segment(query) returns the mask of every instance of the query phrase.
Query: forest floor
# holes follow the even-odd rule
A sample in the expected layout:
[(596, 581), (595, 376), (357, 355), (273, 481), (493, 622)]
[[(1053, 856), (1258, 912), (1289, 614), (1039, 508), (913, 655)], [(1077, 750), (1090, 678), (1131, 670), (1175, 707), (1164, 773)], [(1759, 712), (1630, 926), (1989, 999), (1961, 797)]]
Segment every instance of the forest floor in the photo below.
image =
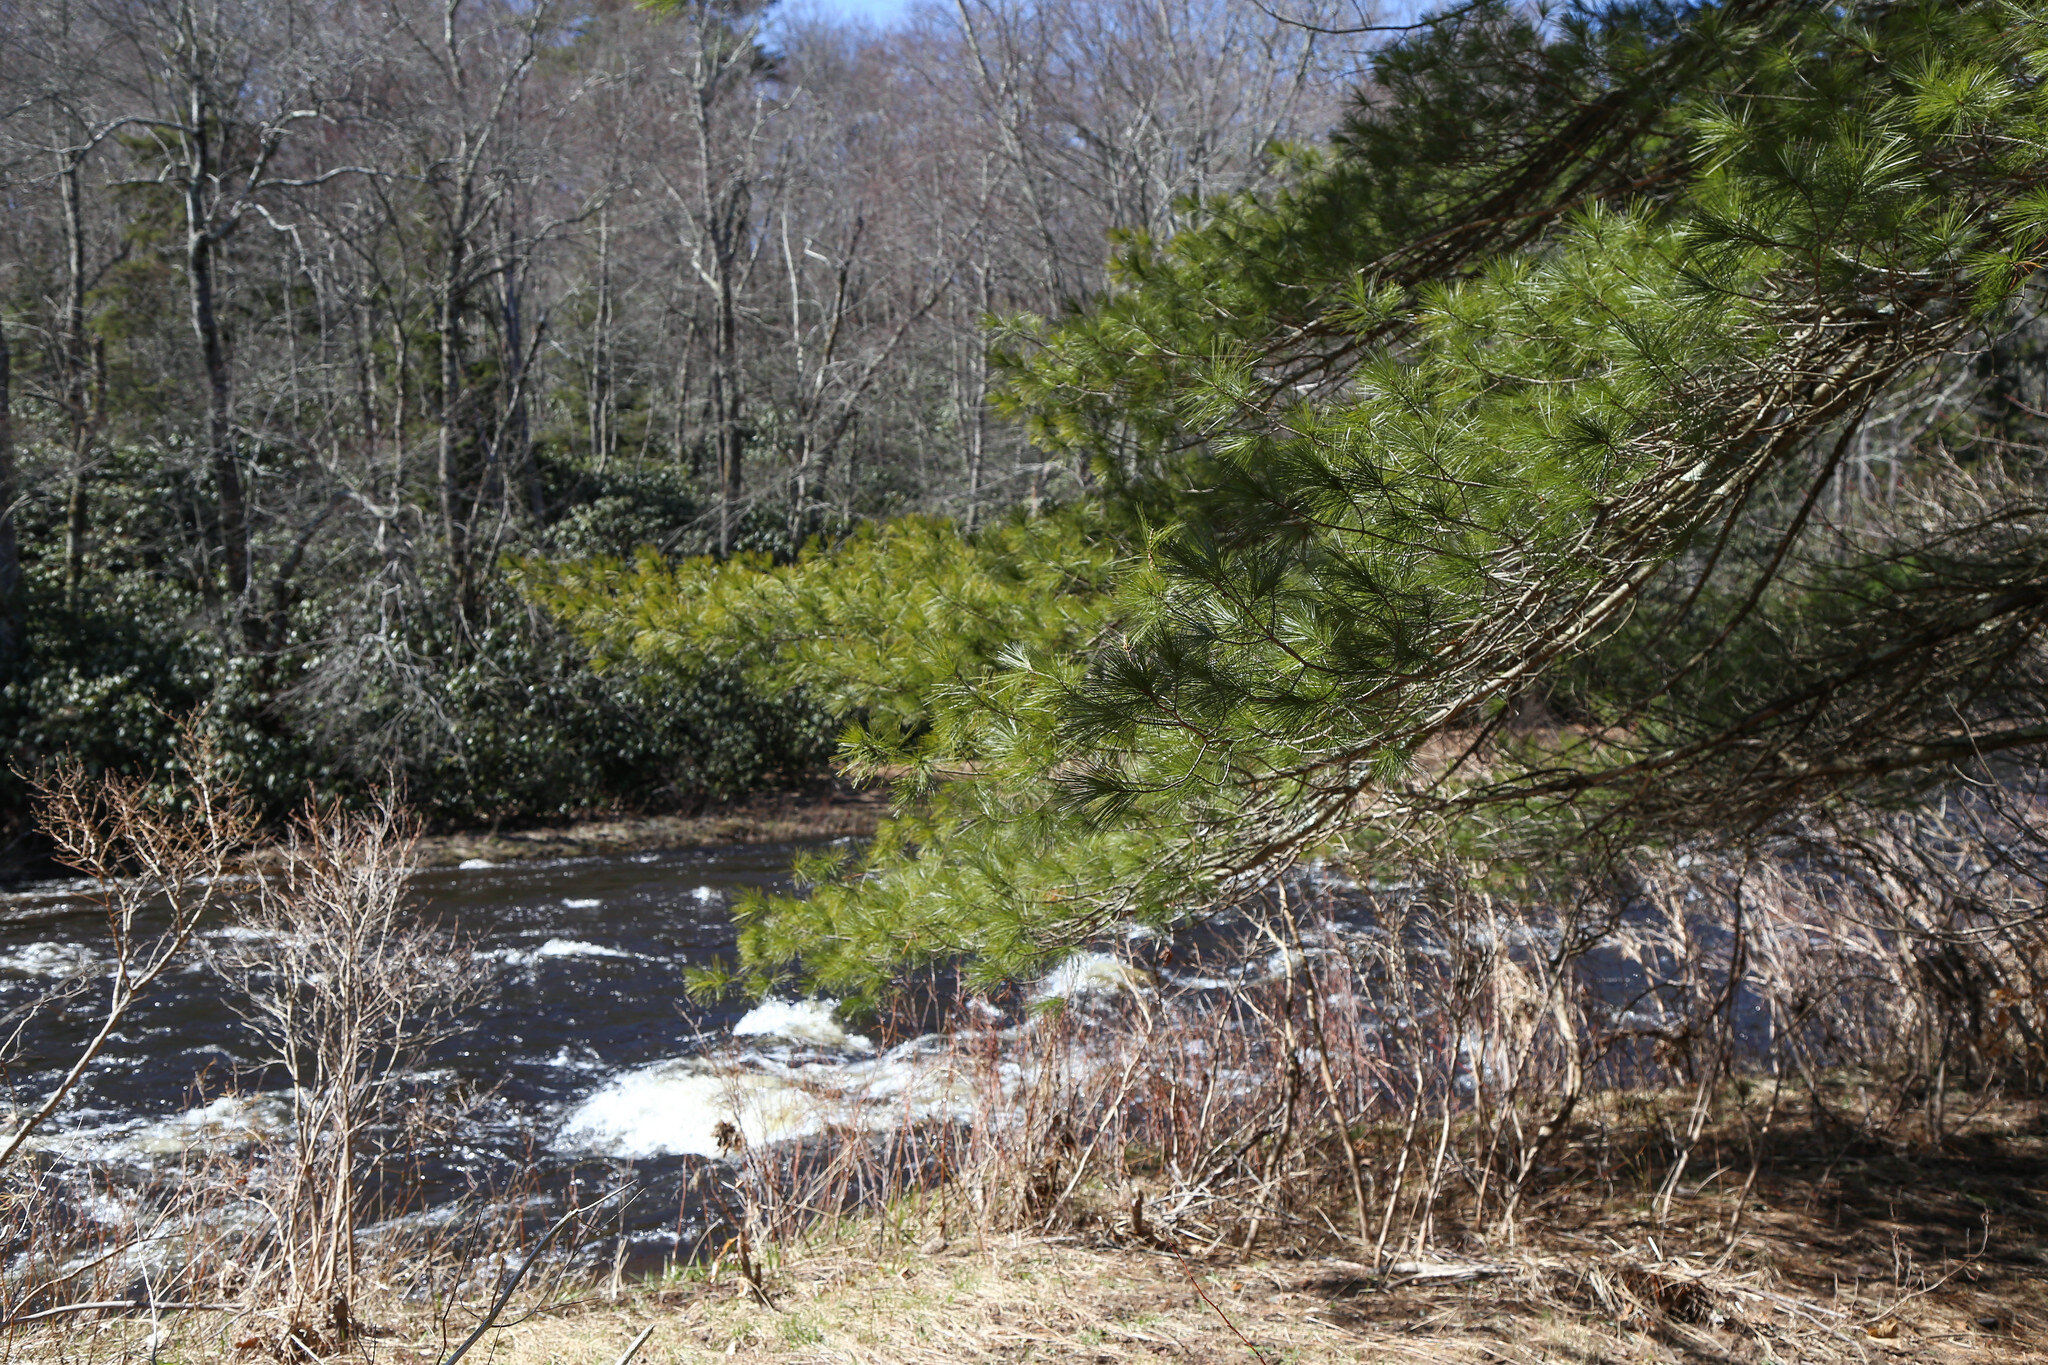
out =
[[(1378, 1282), (1335, 1241), (1286, 1253), (1175, 1248), (1133, 1237), (1128, 1219), (1108, 1219), (1078, 1235), (940, 1235), (913, 1220), (862, 1218), (768, 1258), (755, 1289), (734, 1271), (594, 1286), (513, 1319), (471, 1353), (471, 1365), (606, 1365), (651, 1327), (636, 1361), (804, 1365), (1011, 1365), (1026, 1361), (1288, 1365), (1389, 1361), (1490, 1363), (2048, 1361), (2048, 1125), (2038, 1104), (1996, 1102), (1938, 1143), (1914, 1136), (1833, 1138), (1788, 1115), (1740, 1152), (1724, 1147), (1657, 1217), (1655, 1183), (1630, 1155), (1635, 1134), (1582, 1123), (1520, 1221), (1516, 1245), (1486, 1245), (1448, 1213), (1436, 1222), (1432, 1251)], [(262, 1359), (257, 1349), (236, 1350), (235, 1327), (196, 1321), (141, 1355), (149, 1326), (131, 1319), (82, 1330), (101, 1337), (13, 1357), (72, 1361)], [(375, 1365), (432, 1365), (475, 1319), (409, 1310), (378, 1335), (359, 1339), (344, 1357)]]
[(642, 852), (647, 850), (804, 841), (872, 834), (887, 807), (887, 794), (877, 789), (857, 790), (841, 784), (821, 784), (802, 791), (765, 793), (713, 807), (695, 815), (626, 816), (513, 829), (477, 829), (425, 836), (419, 843), (418, 864), (427, 867), (449, 867), (473, 860), (495, 863)]

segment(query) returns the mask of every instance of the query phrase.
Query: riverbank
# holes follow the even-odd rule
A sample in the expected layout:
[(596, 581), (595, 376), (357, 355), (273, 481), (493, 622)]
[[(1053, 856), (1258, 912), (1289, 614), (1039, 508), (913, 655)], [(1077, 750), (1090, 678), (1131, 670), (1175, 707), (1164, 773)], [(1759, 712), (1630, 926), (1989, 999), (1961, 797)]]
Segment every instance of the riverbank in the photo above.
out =
[[(1106, 1247), (1019, 1236), (976, 1247), (817, 1252), (778, 1272), (771, 1308), (742, 1293), (637, 1297), (541, 1316), (506, 1331), (491, 1360), (500, 1365), (616, 1360), (638, 1332), (652, 1325), (647, 1359), (787, 1365), (953, 1365), (1040, 1360), (1110, 1365), (1159, 1360), (1225, 1365), (1345, 1365), (1355, 1362), (1540, 1362), (1869, 1361), (2031, 1361), (2047, 1358), (2036, 1348), (2038, 1311), (2015, 1325), (2011, 1297), (1973, 1284), (1914, 1297), (1893, 1284), (1813, 1283), (1818, 1264), (1788, 1237), (1793, 1220), (1826, 1243), (1824, 1220), (1779, 1217), (1773, 1235), (1746, 1238), (1743, 1270), (1715, 1269), (1715, 1253), (1674, 1249), (1650, 1231), (1603, 1251), (1522, 1251), (1478, 1261), (1430, 1260), (1382, 1288), (1369, 1284), (1357, 1262), (1340, 1259), (1273, 1260)], [(1765, 1265), (1758, 1253), (1767, 1242), (1781, 1255)]]
[[(751, 1282), (728, 1260), (643, 1282), (584, 1281), (537, 1305), (523, 1299), (469, 1359), (499, 1365), (614, 1362), (649, 1328), (637, 1361), (779, 1365), (1004, 1365), (1033, 1359), (1111, 1365), (1158, 1359), (1209, 1365), (1335, 1365), (1339, 1362), (1807, 1362), (2048, 1361), (2048, 1127), (2037, 1104), (1993, 1098), (1942, 1142), (1833, 1127), (1785, 1115), (1766, 1133), (1716, 1132), (1717, 1160), (1658, 1210), (1656, 1168), (1643, 1162), (1673, 1111), (1655, 1099), (1614, 1097), (1573, 1127), (1558, 1168), (1539, 1183), (1511, 1244), (1487, 1241), (1447, 1211), (1428, 1250), (1397, 1252), (1392, 1275), (1376, 1279), (1339, 1234), (1314, 1247), (1235, 1249), (1169, 1241), (1124, 1217), (1060, 1235), (974, 1232), (954, 1220), (950, 1239), (938, 1230), (942, 1193), (762, 1252)], [(250, 1324), (192, 1315), (153, 1340), (148, 1322), (130, 1317), (17, 1340), (13, 1358), (88, 1363), (261, 1358)], [(433, 1365), (476, 1319), (385, 1302), (377, 1328), (341, 1357), (391, 1365)]]
[(692, 815), (625, 816), (514, 829), (482, 829), (433, 834), (419, 841), (417, 865), (430, 868), (625, 854), (661, 850), (805, 841), (871, 836), (887, 808), (887, 794), (879, 789), (858, 790), (842, 784), (824, 784), (804, 791), (764, 793)]
[[(419, 841), (415, 866), (428, 869), (690, 849), (870, 837), (888, 810), (888, 796), (883, 788), (856, 789), (842, 782), (827, 782), (803, 790), (767, 792), (712, 806), (697, 814), (624, 815), (516, 826), (480, 827), (429, 834)], [(18, 832), (0, 855), (0, 886), (25, 887), (74, 875), (55, 859), (46, 838), (33, 832)], [(277, 843), (266, 840), (244, 855), (248, 865), (268, 866), (279, 856)]]
[(585, 1303), (505, 1331), (492, 1358), (499, 1365), (615, 1360), (636, 1332), (653, 1324), (649, 1360), (955, 1365), (959, 1362), (1176, 1360), (1204, 1365), (1335, 1365), (1340, 1362), (2048, 1361), (2048, 1137), (2038, 1105), (1992, 1100), (1965, 1129), (1936, 1145), (1901, 1135), (1886, 1142), (1793, 1120), (1755, 1138), (1756, 1177), (1734, 1142), (1658, 1216), (1652, 1171), (1630, 1159), (1657, 1141), (1664, 1105), (1620, 1106), (1577, 1127), (1560, 1169), (1542, 1185), (1513, 1245), (1491, 1245), (1446, 1217), (1431, 1251), (1401, 1258), (1385, 1282), (1345, 1255), (1272, 1256), (1149, 1242), (1124, 1221), (1083, 1238), (1016, 1235), (944, 1243), (925, 1220), (894, 1229), (874, 1220), (797, 1248), (763, 1277), (766, 1303), (739, 1282)]

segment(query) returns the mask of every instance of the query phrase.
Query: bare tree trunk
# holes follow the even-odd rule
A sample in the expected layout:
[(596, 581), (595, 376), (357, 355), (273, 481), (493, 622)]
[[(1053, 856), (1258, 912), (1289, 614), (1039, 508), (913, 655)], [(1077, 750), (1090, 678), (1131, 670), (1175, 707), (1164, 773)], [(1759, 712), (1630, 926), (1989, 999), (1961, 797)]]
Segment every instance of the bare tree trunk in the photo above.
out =
[(611, 261), (612, 230), (609, 205), (599, 212), (597, 231), (598, 246), (595, 317), (592, 326), (587, 406), (590, 450), (600, 474), (607, 470), (616, 445), (616, 411), (613, 387), (612, 332), (614, 321)]
[(548, 328), (545, 306), (533, 321), (530, 340), (526, 308), (526, 280), (522, 272), (522, 249), (515, 230), (508, 225), (499, 260), (501, 330), (506, 391), (499, 434), (493, 445), (499, 479), (505, 482), (503, 506), (510, 512), (515, 478), (525, 499), (527, 513), (537, 523), (544, 519), (545, 505), (533, 442), (528, 387), (531, 361)]
[(217, 139), (227, 118), (214, 97), (215, 34), (202, 31), (201, 17), (189, 3), (179, 10), (175, 76), (182, 87), (176, 155), (185, 220), (185, 256), (190, 324), (199, 347), (206, 388), (205, 451), (215, 490), (217, 527), (230, 615), (245, 645), (258, 647), (260, 626), (249, 604), (248, 513), (233, 428), (231, 377), (217, 306), (218, 245), (239, 222), (239, 210), (220, 215), (210, 197), (219, 194), (226, 179)]
[[(249, 583), (248, 518), (233, 431), (229, 369), (215, 302), (215, 241), (201, 225), (199, 205), (189, 204), (187, 252), (192, 326), (200, 347), (207, 388), (207, 451), (218, 503), (218, 526), (228, 593), (235, 617), (247, 631), (250, 626), (245, 610)], [(189, 191), (190, 198), (197, 199), (197, 185)]]
[(487, 102), (470, 118), (472, 48), (465, 43), (457, 20), (462, 0), (443, 0), (438, 65), (450, 89), (451, 103), (465, 117), (437, 176), (449, 189), (440, 214), (445, 243), (436, 290), (439, 396), (436, 475), (442, 534), (456, 612), (459, 641), (467, 641), (482, 609), (478, 563), (487, 564), (494, 533), (486, 527), (483, 550), (479, 549), (477, 514), (506, 487), (495, 463), (483, 395), (469, 390), (464, 362), (473, 293), (498, 266), (510, 267), (484, 236), (508, 191), (505, 164), (486, 164), (508, 137), (514, 98), (532, 70), (552, 8), (546, 1), (528, 6), (519, 21), (520, 46), (489, 87)]
[[(738, 332), (742, 268), (754, 206), (755, 146), (762, 133), (763, 108), (752, 84), (759, 62), (753, 19), (700, 0), (685, 7), (693, 25), (689, 76), (690, 112), (697, 147), (696, 173), (689, 208), (694, 234), (695, 272), (712, 294), (708, 402), (718, 486), (718, 553), (730, 554), (744, 479), (747, 404)], [(721, 114), (733, 96), (756, 99), (746, 127), (730, 128)]]
[(85, 546), (89, 530), (89, 496), (86, 470), (75, 462), (69, 476), (66, 498), (64, 599), (67, 609), (78, 609), (84, 571)]
[(15, 465), (11, 399), (11, 356), (4, 327), (0, 327), (0, 677), (12, 675), (23, 662), (25, 639), (25, 616), (22, 596), (19, 551), (14, 512), (18, 494), (18, 479)]
[[(975, 331), (970, 331), (967, 342), (969, 350), (968, 371), (961, 407), (968, 416), (966, 447), (967, 503), (964, 526), (971, 535), (978, 525), (986, 449), (989, 370), (987, 341)], [(976, 265), (979, 315), (985, 317), (993, 311), (991, 270), (985, 258)]]
[(737, 378), (736, 310), (729, 281), (720, 287), (711, 388), (719, 480), (719, 551), (722, 556), (730, 553), (738, 503), (744, 492), (743, 476), (745, 396)]
[(744, 184), (724, 187), (723, 195), (715, 195), (711, 180), (712, 137), (707, 112), (700, 100), (700, 147), (703, 153), (701, 200), (710, 238), (709, 267), (714, 298), (709, 394), (719, 497), (718, 550), (721, 557), (730, 553), (737, 506), (743, 494), (745, 395), (739, 371), (736, 220), (745, 221), (747, 193)]
[[(407, 477), (405, 444), (409, 419), (408, 382), (412, 374), (410, 335), (395, 316), (391, 321), (392, 391), (390, 480), (387, 497), (394, 508), (403, 497)], [(384, 549), (385, 530), (380, 520), (379, 549)]]
[(83, 578), (90, 512), (89, 482), (93, 447), (104, 408), (105, 386), (104, 350), (95, 347), (89, 364), (85, 316), (86, 274), (84, 228), (79, 180), (83, 153), (68, 149), (61, 155), (59, 181), (62, 199), (66, 252), (66, 295), (60, 350), (63, 373), (63, 402), (68, 429), (69, 462), (65, 520), (64, 583), (66, 608), (77, 610)]
[[(465, 633), (474, 608), (469, 547), (470, 514), (473, 504), (467, 485), (469, 460), (465, 458), (466, 434), (461, 430), (467, 406), (463, 389), (462, 363), (466, 232), (450, 233), (436, 319), (440, 392), (437, 435), (437, 476), (444, 545), (459, 623)], [(455, 220), (459, 224), (467, 223), (470, 197), (465, 186)]]

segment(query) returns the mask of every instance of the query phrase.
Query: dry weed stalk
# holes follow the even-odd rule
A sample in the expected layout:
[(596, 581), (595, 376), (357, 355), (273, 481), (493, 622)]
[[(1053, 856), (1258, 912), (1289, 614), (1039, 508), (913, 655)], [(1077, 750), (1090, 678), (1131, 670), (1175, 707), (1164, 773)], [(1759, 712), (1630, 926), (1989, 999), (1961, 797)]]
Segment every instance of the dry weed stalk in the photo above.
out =
[[(418, 824), (388, 795), (362, 813), (309, 803), (291, 826), (277, 862), (253, 879), (239, 871), (256, 823), (243, 793), (219, 778), (202, 737), (187, 731), (188, 770), (177, 784), (90, 775), (77, 763), (63, 763), (40, 783), (42, 821), (66, 861), (95, 880), (111, 938), (101, 1022), (59, 1084), (8, 1136), (0, 1160), (18, 1156), (37, 1127), (55, 1114), (150, 987), (182, 961), (203, 922), (226, 920), (204, 945), (283, 1089), (214, 1097), (247, 1120), (239, 1139), (203, 1136), (151, 1161), (142, 1184), (95, 1165), (42, 1160), (0, 1196), (0, 1325), (70, 1336), (95, 1316), (208, 1312), (220, 1315), (220, 1348), (262, 1340), (290, 1359), (326, 1354), (350, 1340), (363, 1294), (425, 1294), (452, 1307), (481, 1286), (492, 1264), (511, 1263), (528, 1240), (531, 1179), (450, 1217), (406, 1220), (401, 1163), (419, 1124), (452, 1120), (446, 1094), (422, 1100), (412, 1074), (431, 1048), (457, 1031), (482, 982), (450, 935), (416, 915), (405, 894)], [(542, 1294), (560, 1293), (567, 1263), (539, 1271)], [(374, 1274), (363, 1258), (374, 1237)], [(250, 1336), (249, 1318), (271, 1323)]]
[[(52, 1002), (104, 989), (97, 1024), (51, 1091), (17, 1121), (0, 1149), (0, 1167), (23, 1156), (36, 1131), (56, 1115), (133, 1011), (185, 955), (199, 926), (239, 892), (234, 870), (256, 826), (252, 807), (237, 787), (221, 778), (212, 748), (194, 726), (184, 732), (186, 760), (179, 784), (91, 771), (70, 757), (33, 780), (39, 821), (61, 862), (88, 877), (107, 929), (105, 962), (24, 1009), (8, 1044), (16, 1045), (38, 1009)], [(163, 1282), (166, 1267), (231, 1263), (248, 1250), (241, 1232), (197, 1217), (201, 1207), (221, 1206), (218, 1170), (193, 1170), (188, 1158), (164, 1180), (171, 1197), (153, 1208), (91, 1170), (64, 1172), (43, 1166), (9, 1183), (5, 1202), (5, 1294), (0, 1319), (12, 1321), (30, 1312), (68, 1312), (67, 1303), (134, 1299), (138, 1285), (143, 1301), (217, 1297), (210, 1287), (186, 1279), (173, 1288)]]

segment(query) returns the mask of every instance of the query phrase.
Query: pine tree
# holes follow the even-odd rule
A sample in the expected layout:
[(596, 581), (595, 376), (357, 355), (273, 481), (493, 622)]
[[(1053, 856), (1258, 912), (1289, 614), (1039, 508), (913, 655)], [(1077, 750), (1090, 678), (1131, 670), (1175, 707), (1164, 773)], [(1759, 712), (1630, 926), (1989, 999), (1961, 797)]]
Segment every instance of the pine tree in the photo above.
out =
[[(853, 864), (811, 867), (812, 895), (745, 907), (743, 953), (762, 980), (792, 968), (837, 991), (874, 990), (907, 963), (956, 959), (988, 979), (1013, 974), (1127, 919), (1170, 922), (1241, 900), (1319, 849), (1390, 862), (1452, 848), (1478, 868), (1594, 876), (1637, 847), (1766, 839), (1916, 798), (1955, 770), (2048, 742), (2040, 629), (2048, 620), (2048, 558), (2036, 455), (1958, 424), (1887, 446), (1885, 495), (1836, 508), (1857, 446), (2008, 324), (2048, 233), (2048, 6), (2030, 3), (1820, 5), (1734, 0), (1717, 6), (1590, 6), (1530, 19), (1502, 6), (1461, 10), (1380, 55), (1354, 117), (1327, 151), (1296, 154), (1288, 192), (1210, 204), (1206, 225), (1166, 241), (1122, 244), (1118, 293), (1059, 326), (1011, 325), (1010, 398), (1040, 443), (1092, 464), (1104, 492), (1092, 510), (974, 540), (930, 524), (872, 535), (794, 565), (587, 566), (554, 571), (550, 599), (593, 640), (636, 651), (749, 649), (762, 678), (821, 690), (857, 718), (845, 748), (867, 773), (912, 776), (890, 829)], [(948, 592), (979, 604), (949, 620)]]

